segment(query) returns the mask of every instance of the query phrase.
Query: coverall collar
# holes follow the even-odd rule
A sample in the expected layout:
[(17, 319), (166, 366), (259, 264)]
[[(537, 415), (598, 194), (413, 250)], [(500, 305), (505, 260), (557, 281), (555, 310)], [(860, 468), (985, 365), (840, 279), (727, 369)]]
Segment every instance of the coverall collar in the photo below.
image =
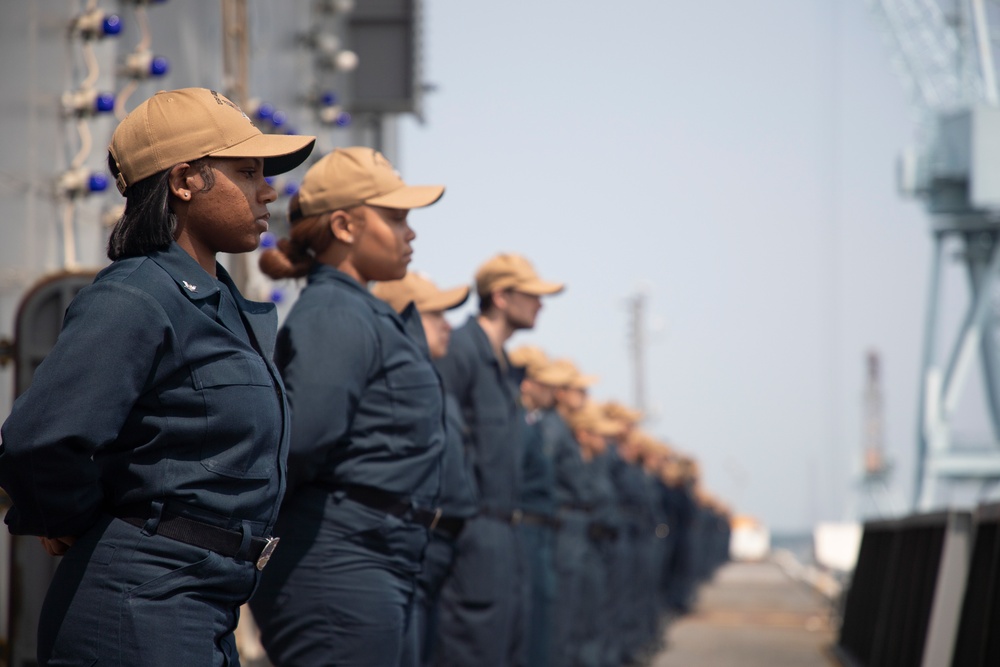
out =
[(177, 284), (182, 292), (194, 303), (220, 293), (219, 282), (225, 284), (242, 312), (246, 322), (261, 348), (262, 356), (268, 359), (274, 347), (276, 336), (274, 324), (275, 304), (250, 301), (245, 299), (226, 270), (217, 261), (216, 265), (217, 279), (210, 276), (197, 261), (174, 241), (167, 248), (149, 253), (148, 257), (164, 270)]
[[(217, 293), (220, 289), (216, 283), (215, 279), (206, 272), (197, 261), (174, 241), (164, 250), (159, 250), (149, 253), (150, 259), (160, 266), (178, 285), (183, 293), (190, 299), (194, 301), (204, 299)], [(229, 278), (224, 269), (217, 263), (216, 268), (219, 279)]]
[(405, 329), (409, 319), (415, 315), (417, 311), (409, 306), (403, 310), (402, 316), (384, 301), (375, 296), (363, 285), (347, 274), (327, 264), (316, 263), (310, 271), (308, 278), (310, 283), (324, 283), (335, 282), (343, 285), (361, 295), (365, 303), (377, 314), (390, 317)]

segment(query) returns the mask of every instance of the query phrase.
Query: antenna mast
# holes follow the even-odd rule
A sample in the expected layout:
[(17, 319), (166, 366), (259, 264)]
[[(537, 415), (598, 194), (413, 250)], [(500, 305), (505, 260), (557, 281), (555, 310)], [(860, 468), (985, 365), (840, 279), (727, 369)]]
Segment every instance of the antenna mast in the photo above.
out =
[(889, 478), (891, 466), (886, 457), (884, 442), (884, 404), (881, 383), (881, 362), (879, 353), (871, 349), (866, 356), (866, 379), (863, 402), (864, 416), (863, 430), (862, 471), (860, 483), (862, 495), (861, 519), (880, 518), (892, 512), (889, 489)]
[(628, 299), (630, 320), (629, 333), (629, 341), (633, 370), (633, 403), (636, 409), (645, 415), (647, 411), (645, 369), (645, 347), (646, 343), (644, 317), (646, 295), (641, 289)]

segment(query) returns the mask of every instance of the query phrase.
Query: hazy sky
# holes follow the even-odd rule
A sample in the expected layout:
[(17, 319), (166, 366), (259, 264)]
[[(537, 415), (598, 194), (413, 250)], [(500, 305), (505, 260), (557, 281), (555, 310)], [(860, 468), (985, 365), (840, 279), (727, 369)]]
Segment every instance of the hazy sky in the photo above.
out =
[(601, 377), (595, 396), (632, 401), (625, 299), (641, 287), (649, 292), (648, 398), (653, 414), (645, 427), (701, 460), (708, 488), (742, 512), (757, 515), (777, 530), (809, 527), (816, 520), (846, 518), (857, 505), (851, 494), (859, 466), (865, 352), (872, 347), (882, 352), (887, 447), (896, 464), (895, 485), (902, 502), (912, 485), (918, 374), (931, 245), (923, 207), (896, 195), (896, 154), (913, 139), (913, 117), (901, 84), (890, 68), (887, 48), (861, 0), (776, 0), (691, 3), (659, 0), (470, 2), (426, 0), (425, 79), (438, 87), (426, 100), (426, 124), (403, 122), (398, 166), (410, 183), (445, 183), (449, 189), (440, 204), (410, 216), (418, 232), (414, 267), (428, 272), (441, 286), (467, 282), (480, 262), (498, 250), (519, 251), (532, 258), (543, 277), (568, 282), (567, 293), (547, 300), (536, 331), (517, 335), (511, 344), (535, 343)]

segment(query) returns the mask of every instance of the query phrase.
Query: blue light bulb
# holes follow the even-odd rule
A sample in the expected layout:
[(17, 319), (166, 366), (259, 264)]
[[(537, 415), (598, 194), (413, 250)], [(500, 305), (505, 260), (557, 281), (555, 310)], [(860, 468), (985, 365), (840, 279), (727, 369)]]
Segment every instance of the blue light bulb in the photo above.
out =
[(281, 303), (284, 299), (284, 292), (281, 288), (276, 288), (271, 291), (270, 296), (270, 301), (274, 303)]
[(88, 190), (91, 192), (101, 192), (106, 190), (108, 186), (108, 178), (104, 173), (98, 172), (93, 172), (89, 175), (88, 182)]
[(351, 115), (346, 112), (341, 112), (337, 117), (335, 122), (337, 126), (341, 127), (345, 127), (349, 126), (352, 120)]
[(99, 93), (95, 99), (95, 103), (94, 107), (96, 112), (111, 112), (114, 108), (115, 98), (112, 93)]
[(321, 99), (321, 103), (325, 106), (335, 106), (338, 102), (338, 98), (335, 92), (329, 91), (322, 94)]
[(289, 181), (284, 185), (283, 190), (283, 194), (289, 197), (294, 195), (299, 191), (299, 186), (296, 182)]
[(271, 123), (276, 127), (280, 127), (287, 122), (288, 116), (286, 112), (279, 110), (275, 110), (271, 117)]
[(121, 33), (123, 26), (122, 21), (118, 15), (111, 14), (105, 16), (102, 22), (102, 31), (104, 36), (113, 36)]
[(150, 67), (150, 76), (163, 76), (169, 71), (169, 62), (165, 57), (157, 56), (152, 59)]
[(264, 102), (265, 103), (261, 103), (257, 109), (256, 114), (257, 118), (264, 120), (270, 120), (273, 115), (275, 111), (275, 107), (272, 104)]
[(277, 238), (273, 233), (268, 231), (261, 234), (260, 241), (260, 248), (267, 249), (275, 247), (277, 244)]

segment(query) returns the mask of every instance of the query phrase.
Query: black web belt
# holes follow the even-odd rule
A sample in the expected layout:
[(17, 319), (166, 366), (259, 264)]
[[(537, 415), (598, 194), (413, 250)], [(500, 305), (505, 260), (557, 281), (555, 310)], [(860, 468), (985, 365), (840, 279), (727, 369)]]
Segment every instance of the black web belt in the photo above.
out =
[(555, 529), (559, 528), (563, 523), (555, 517), (543, 514), (525, 511), (521, 509), (505, 510), (487, 507), (480, 509), (479, 515), (513, 525), (525, 524), (530, 525), (543, 526)]
[(619, 536), (619, 530), (613, 526), (599, 522), (592, 522), (588, 524), (587, 533), (590, 540), (594, 542), (613, 541), (617, 540)]
[[(237, 557), (243, 542), (243, 532), (222, 528), (174, 514), (164, 509), (155, 534), (194, 546), (206, 549), (227, 557)], [(247, 559), (254, 562), (258, 570), (263, 570), (277, 546), (281, 538), (273, 537), (268, 538), (250, 537)], [(115, 514), (116, 517), (132, 525), (143, 528), (150, 516), (142, 516), (131, 513)]]
[[(348, 499), (370, 508), (434, 530), (439, 528), (443, 519), (441, 508), (427, 509), (414, 506), (409, 498), (370, 487), (355, 485), (332, 485), (328, 487), (324, 485), (326, 489), (332, 492), (342, 491)], [(449, 519), (449, 526), (453, 527)]]
[(523, 512), (521, 519), (521, 523), (527, 525), (532, 525), (545, 527), (553, 529), (557, 529), (561, 527), (562, 523), (558, 518), (553, 516), (528, 512)]

